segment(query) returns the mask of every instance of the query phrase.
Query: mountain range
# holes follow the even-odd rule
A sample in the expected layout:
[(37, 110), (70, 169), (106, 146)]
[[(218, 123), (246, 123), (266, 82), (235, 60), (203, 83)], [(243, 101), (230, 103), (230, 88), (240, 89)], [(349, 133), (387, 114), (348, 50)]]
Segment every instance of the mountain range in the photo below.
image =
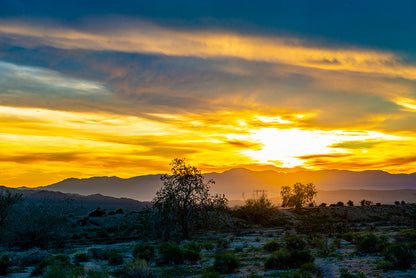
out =
[[(297, 182), (306, 183), (313, 182), (316, 186), (318, 191), (317, 202), (333, 202), (337, 200), (346, 201), (351, 198), (355, 203), (363, 198), (370, 199), (376, 202), (392, 203), (396, 200), (404, 200), (408, 202), (416, 202), (416, 173), (410, 174), (392, 174), (381, 171), (363, 171), (359, 172), (342, 170), (301, 171), (286, 173), (269, 170), (265, 171), (256, 171), (240, 168), (236, 168), (220, 173), (208, 173), (203, 175), (207, 179), (212, 179), (216, 182), (209, 191), (213, 194), (225, 194), (231, 200), (241, 200), (253, 197), (256, 190), (265, 191), (270, 198), (278, 202), (282, 185), (291, 185)], [(49, 185), (31, 189), (54, 191), (84, 195), (99, 194), (116, 197), (123, 197), (143, 201), (149, 201), (153, 199), (157, 190), (162, 186), (161, 175), (145, 175), (125, 179), (117, 177), (94, 177), (83, 179), (71, 178)]]

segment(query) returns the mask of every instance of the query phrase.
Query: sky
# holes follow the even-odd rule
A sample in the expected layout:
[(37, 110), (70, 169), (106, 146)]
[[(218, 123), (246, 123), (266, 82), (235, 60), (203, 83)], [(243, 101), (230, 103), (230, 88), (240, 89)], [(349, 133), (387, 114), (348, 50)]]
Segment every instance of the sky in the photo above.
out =
[(8, 186), (33, 186), (46, 185), (71, 177), (112, 176), (127, 177), (168, 172), (172, 158), (182, 157), (205, 172), (219, 172), (238, 167), (259, 170), (295, 171), (299, 169), (321, 170), (332, 169), (360, 171), (381, 170), (391, 173), (416, 173), (416, 36), (416, 1), (212, 1), (129, 1), (64, 1), (0, 0), (0, 184)]

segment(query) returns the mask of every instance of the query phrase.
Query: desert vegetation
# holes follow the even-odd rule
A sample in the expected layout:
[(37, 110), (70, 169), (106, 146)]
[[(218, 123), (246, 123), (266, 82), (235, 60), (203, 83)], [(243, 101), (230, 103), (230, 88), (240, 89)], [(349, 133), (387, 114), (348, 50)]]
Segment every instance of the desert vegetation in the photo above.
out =
[(206, 181), (198, 168), (187, 164), (184, 159), (176, 159), (171, 162), (172, 172), (161, 177), (164, 183), (149, 207), (135, 211), (126, 211), (122, 208), (109, 211), (99, 207), (84, 214), (77, 214), (70, 200), (63, 202), (41, 202), (25, 204), (20, 195), (4, 191), (0, 197), (1, 236), (0, 275), (20, 277), (257, 277), (414, 277), (416, 273), (415, 265), (416, 235), (416, 204), (398, 202), (394, 205), (375, 205), (369, 200), (363, 200), (358, 206), (349, 200), (341, 200), (335, 204), (317, 206), (313, 201), (317, 192), (313, 184), (297, 184), (282, 188), (283, 209), (272, 203), (265, 194), (246, 200), (243, 206), (228, 208), (226, 196), (209, 194), (210, 186), (214, 181)]

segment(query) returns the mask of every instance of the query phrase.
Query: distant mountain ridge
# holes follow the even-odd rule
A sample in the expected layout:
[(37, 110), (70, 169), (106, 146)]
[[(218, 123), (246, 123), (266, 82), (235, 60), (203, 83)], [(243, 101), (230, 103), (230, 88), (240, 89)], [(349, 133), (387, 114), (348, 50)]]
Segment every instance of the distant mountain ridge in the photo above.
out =
[(52, 191), (41, 189), (26, 189), (8, 188), (0, 185), (0, 192), (7, 190), (11, 191), (14, 193), (19, 193), (23, 195), (23, 200), (27, 203), (38, 203), (44, 201), (48, 203), (67, 201), (79, 211), (84, 213), (92, 210), (98, 207), (100, 207), (109, 211), (121, 208), (126, 211), (140, 210), (146, 207), (151, 206), (151, 202), (142, 202), (127, 198), (119, 198), (107, 196), (103, 196), (102, 194), (94, 194), (86, 196), (84, 195), (69, 193), (64, 193), (57, 191)]
[[(205, 178), (215, 180), (215, 184), (211, 188), (211, 193), (216, 194), (226, 194), (229, 199), (235, 200), (253, 197), (252, 196), (254, 190), (265, 190), (271, 198), (279, 198), (281, 186), (291, 185), (297, 182), (307, 183), (312, 182), (316, 185), (319, 191), (358, 190), (401, 190), (405, 189), (412, 190), (416, 190), (416, 173), (410, 174), (392, 174), (381, 171), (365, 171), (359, 172), (340, 170), (302, 171), (287, 173), (278, 172), (270, 170), (264, 171), (254, 171), (242, 168), (236, 168), (220, 173), (210, 173), (204, 174)], [(149, 201), (153, 199), (157, 190), (162, 186), (161, 175), (145, 175), (125, 179), (116, 177), (93, 177), (85, 179), (69, 178), (57, 183), (42, 187), (34, 188), (40, 189), (85, 195), (89, 195), (98, 193), (103, 195), (117, 197), (125, 197), (142, 201)]]

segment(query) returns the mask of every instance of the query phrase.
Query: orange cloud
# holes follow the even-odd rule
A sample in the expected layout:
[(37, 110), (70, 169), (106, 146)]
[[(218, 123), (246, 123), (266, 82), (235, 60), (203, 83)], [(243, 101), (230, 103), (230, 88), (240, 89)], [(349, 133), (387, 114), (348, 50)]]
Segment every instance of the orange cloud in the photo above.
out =
[(416, 80), (416, 67), (402, 63), (400, 57), (388, 52), (356, 48), (336, 48), (308, 46), (308, 42), (300, 39), (281, 37), (253, 36), (230, 33), (207, 31), (188, 31), (167, 29), (144, 22), (134, 22), (131, 27), (111, 30), (111, 34), (101, 30), (97, 31), (79, 30), (62, 27), (41, 26), (13, 21), (0, 21), (0, 33), (4, 36), (12, 36), (16, 41), (16, 36), (30, 37), (35, 39), (30, 43), (34, 43), (67, 49), (111, 50), (134, 53), (154, 53), (172, 56), (188, 56), (206, 58), (228, 57), (237, 58), (253, 61), (262, 61), (272, 63), (280, 63), (327, 70), (360, 72), (392, 77), (400, 77), (412, 80)]

